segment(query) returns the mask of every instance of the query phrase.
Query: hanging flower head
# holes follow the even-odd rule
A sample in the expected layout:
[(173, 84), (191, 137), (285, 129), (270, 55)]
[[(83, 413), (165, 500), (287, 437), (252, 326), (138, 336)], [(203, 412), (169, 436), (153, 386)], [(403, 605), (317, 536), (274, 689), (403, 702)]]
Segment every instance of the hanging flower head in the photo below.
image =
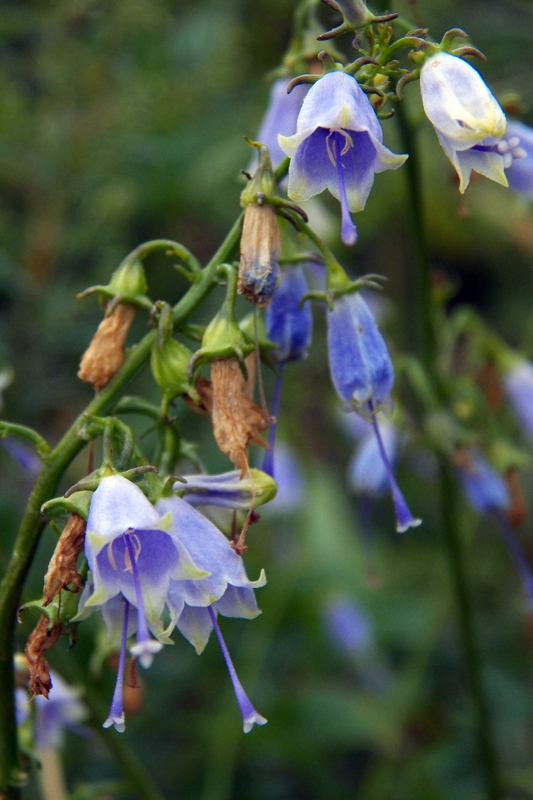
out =
[(413, 517), (395, 480), (376, 418), (376, 412), (384, 405), (391, 405), (390, 394), (394, 379), (393, 367), (387, 347), (370, 310), (360, 292), (346, 294), (335, 300), (333, 310), (328, 312), (328, 344), (330, 371), (334, 386), (346, 409), (356, 411), (372, 423), (377, 444), (394, 504), (397, 521), (396, 530), (400, 532), (419, 525), (422, 521)]
[(266, 578), (263, 570), (257, 581), (250, 581), (247, 576), (242, 559), (232, 548), (226, 537), (208, 520), (180, 497), (159, 499), (155, 509), (160, 513), (171, 517), (173, 534), (191, 554), (195, 563), (205, 570), (206, 577), (200, 580), (171, 580), (169, 589), (168, 606), (172, 616), (171, 626), (176, 625), (182, 634), (195, 648), (198, 654), (203, 651), (211, 633), (214, 629), (225, 659), (243, 721), (243, 729), (246, 734), (255, 724), (262, 725), (267, 722), (252, 706), (238, 678), (217, 622), (217, 613), (230, 617), (252, 619), (260, 614), (253, 589), (265, 586)]
[(353, 77), (341, 71), (333, 71), (325, 74), (310, 89), (303, 103), (298, 119), (296, 133), (289, 137), (281, 135), (277, 138), (282, 149), (290, 158), (288, 195), (297, 202), (305, 201), (327, 188), (341, 202), (342, 218), (341, 239), (347, 245), (353, 245), (357, 239), (357, 232), (349, 213), (363, 210), (374, 180), (374, 173), (399, 167), (406, 161), (407, 155), (396, 155), (384, 146), (381, 126), (368, 98)]
[[(130, 649), (131, 654), (138, 658), (143, 667), (148, 667), (166, 639), (162, 618), (163, 611), (168, 602), (170, 580), (194, 581), (209, 575), (206, 571), (199, 568), (184, 545), (172, 532), (170, 517), (165, 518), (158, 513), (139, 488), (125, 478), (116, 475), (103, 478), (92, 497), (87, 522), (85, 549), (90, 575), (80, 601), (80, 610), (77, 618), (82, 619), (95, 609), (102, 609), (109, 642), (121, 646), (116, 690), (106, 727), (113, 724), (118, 731), (124, 731), (124, 716), (122, 708), (122, 681), (127, 637), (136, 631), (136, 642)], [(135, 615), (129, 611), (131, 606), (135, 611)], [(156, 638), (151, 638), (149, 630)]]
[(461, 194), (466, 190), (473, 170), (504, 186), (509, 185), (504, 170), (512, 165), (514, 159), (522, 157), (524, 153), (519, 147), (515, 136), (508, 141), (504, 140), (507, 124), (504, 113), (478, 72), (462, 58), (439, 50), (427, 59), (421, 69), (420, 80), (421, 95), (425, 112), (435, 129), (441, 145), (459, 175)]

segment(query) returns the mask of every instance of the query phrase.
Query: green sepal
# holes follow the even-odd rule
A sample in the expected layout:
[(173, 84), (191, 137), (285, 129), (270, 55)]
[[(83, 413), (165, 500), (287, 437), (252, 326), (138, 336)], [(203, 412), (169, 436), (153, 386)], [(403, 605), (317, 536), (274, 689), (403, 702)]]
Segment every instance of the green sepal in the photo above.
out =
[(67, 514), (76, 513), (87, 521), (89, 506), (93, 492), (88, 490), (74, 492), (70, 497), (60, 497), (51, 499), (42, 505), (40, 511), (42, 517), (52, 519)]
[(202, 341), (202, 346), (191, 358), (188, 365), (188, 378), (192, 382), (194, 375), (202, 364), (211, 362), (218, 359), (236, 358), (242, 363), (247, 355), (254, 349), (254, 345), (247, 341), (235, 318), (234, 306), (237, 282), (237, 271), (230, 264), (221, 264), (216, 271), (220, 274), (224, 272), (227, 277), (227, 283), (226, 298), (220, 310), (206, 328)]
[(247, 137), (245, 138), (249, 145), (259, 150), (259, 161), (258, 166), (253, 176), (247, 184), (241, 194), (240, 203), (243, 208), (252, 203), (262, 205), (277, 196), (277, 183), (275, 174), (272, 165), (268, 149), (266, 145), (253, 141)]
[(114, 307), (119, 303), (126, 303), (143, 308), (151, 309), (154, 303), (146, 296), (147, 284), (143, 264), (134, 250), (133, 253), (126, 257), (112, 275), (108, 285), (97, 285), (89, 288), (78, 295), (79, 299), (94, 293), (98, 293), (104, 298), (111, 300)]

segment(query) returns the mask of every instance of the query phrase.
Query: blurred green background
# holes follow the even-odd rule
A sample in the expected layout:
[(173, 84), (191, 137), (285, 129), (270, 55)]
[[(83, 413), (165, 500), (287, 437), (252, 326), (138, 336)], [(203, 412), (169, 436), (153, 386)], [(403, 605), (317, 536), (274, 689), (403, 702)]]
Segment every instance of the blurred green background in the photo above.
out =
[[(340, 426), (337, 400), (329, 386), (322, 310), (316, 307), (313, 345), (308, 361), (286, 368), (279, 437), (294, 448), (304, 472), (305, 490), (301, 506), (286, 514), (266, 510), (249, 535), (246, 563), (250, 578), (265, 566), (269, 584), (257, 594), (264, 615), (252, 622), (223, 619), (223, 630), (243, 684), (269, 724), (244, 737), (222, 656), (213, 637), (200, 659), (179, 635), (143, 676), (143, 708), (128, 718), (125, 738), (167, 798), (215, 800), (472, 800), (483, 797), (470, 704), (441, 523), (438, 486), (416, 474), (407, 460), (399, 466), (399, 481), (422, 527), (396, 536), (388, 496), (373, 508), (371, 538), (358, 522), (357, 504), (346, 485), (346, 468), (354, 446)], [(0, 366), (12, 365), (16, 380), (4, 394), (3, 418), (34, 426), (55, 443), (93, 395), (76, 377), (78, 362), (102, 316), (94, 297), (77, 302), (75, 295), (91, 284), (104, 283), (123, 257), (143, 240), (168, 237), (185, 243), (203, 262), (212, 254), (239, 211), (240, 169), (248, 166), (249, 149), (242, 137), (255, 135), (268, 99), (267, 73), (278, 65), (290, 38), (294, 0), (41, 0), (3, 0), (0, 10)], [(523, 200), (481, 178), (475, 181), (462, 201), (451, 169), (429, 124), (421, 126), (426, 211), (434, 266), (456, 283), (455, 303), (472, 303), (507, 341), (533, 357), (533, 213)], [(508, 798), (533, 798), (533, 661), (533, 617), (493, 524), (465, 509), (462, 517), (488, 691), (502, 769), (513, 789)], [(521, 94), (524, 121), (533, 124), (533, 10), (526, 0), (422, 0), (385, 4), (426, 27), (437, 41), (449, 27), (463, 27), (489, 59), (481, 72), (500, 100), (513, 90)], [(386, 328), (391, 347), (398, 352), (408, 335), (409, 321), (403, 312), (412, 253), (406, 209), (406, 175), (401, 171), (378, 175), (365, 212), (356, 218), (361, 240), (353, 251), (336, 250), (352, 273), (379, 272), (389, 276)], [(91, 780), (121, 776), (105, 740), (119, 735), (111, 730), (87, 740), (69, 734), (64, 754), (70, 789)], [(31, 481), (6, 451), (0, 450), (0, 569), (6, 562)], [(51, 664), (67, 678), (83, 679), (99, 624), (95, 617), (80, 627), (78, 645), (67, 655), (62, 639), (50, 654)], [(364, 643), (349, 651), (333, 638), (326, 611), (338, 599), (354, 601), (364, 621)], [(147, 263), (150, 297), (176, 302), (186, 285), (164, 256), (152, 256)], [(230, 466), (214, 447), (209, 421), (179, 409), (186, 437), (200, 442), (200, 456), (212, 471)], [(47, 529), (25, 591), (25, 600), (38, 597), (55, 538)], [(90, 686), (107, 703), (113, 692), (114, 670), (107, 665)], [(404, 90), (409, 114), (421, 118), (417, 84)], [(156, 387), (148, 373), (133, 388), (158, 402)], [(84, 475), (86, 454), (70, 468), (63, 489)], [(223, 298), (216, 293), (194, 320), (207, 322)], [(20, 650), (36, 619), (29, 611), (17, 631)], [(384, 122), (386, 141), (400, 153), (395, 119)], [(533, 556), (530, 521), (520, 533), (524, 549)], [(521, 473), (522, 491), (533, 498), (531, 468)], [(144, 334), (147, 320), (138, 313), (130, 341)], [(39, 795), (34, 778), (26, 791), (27, 800)], [(338, 205), (327, 196), (323, 201), (336, 214)]]

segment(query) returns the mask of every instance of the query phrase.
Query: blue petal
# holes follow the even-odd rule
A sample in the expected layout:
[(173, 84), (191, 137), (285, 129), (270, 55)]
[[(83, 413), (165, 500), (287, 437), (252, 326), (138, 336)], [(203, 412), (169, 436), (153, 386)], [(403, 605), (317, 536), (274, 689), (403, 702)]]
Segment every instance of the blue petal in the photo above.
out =
[(266, 329), (269, 340), (278, 345), (278, 349), (272, 351), (272, 357), (277, 361), (283, 363), (300, 359), (304, 357), (311, 341), (312, 319), (310, 304), (306, 303), (300, 308), (300, 300), (307, 291), (307, 285), (303, 271), (301, 267), (287, 269), (283, 271), (281, 282), (274, 295), (271, 302), (266, 311), (265, 318)]

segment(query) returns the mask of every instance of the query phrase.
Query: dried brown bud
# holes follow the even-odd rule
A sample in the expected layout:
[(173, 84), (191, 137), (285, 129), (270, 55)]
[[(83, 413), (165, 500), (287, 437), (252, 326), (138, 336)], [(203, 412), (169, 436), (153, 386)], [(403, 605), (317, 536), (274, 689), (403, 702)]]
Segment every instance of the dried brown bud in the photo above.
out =
[(266, 307), (270, 302), (280, 280), (279, 267), (279, 259), (281, 251), (281, 240), (275, 211), (272, 205), (267, 204), (261, 205), (251, 203), (246, 206), (241, 243), (241, 257), (239, 271), (238, 292), (254, 303), (260, 308)]
[(84, 545), (86, 523), (84, 519), (74, 512), (69, 519), (58, 541), (44, 580), (43, 601), (43, 606), (47, 606), (62, 589), (66, 589), (69, 584), (74, 584), (73, 592), (79, 592), (81, 588), (80, 577), (76, 568), (76, 558), (83, 551)]
[(124, 358), (124, 343), (135, 314), (135, 306), (119, 303), (110, 315), (106, 315), (100, 324), (88, 348), (82, 356), (78, 376), (83, 381), (93, 385), (97, 392), (106, 385), (122, 365)]
[(44, 656), (44, 652), (52, 647), (59, 637), (61, 633), (61, 627), (58, 625), (48, 629), (49, 622), (46, 616), (42, 615), (37, 625), (29, 636), (25, 650), (25, 654), (28, 661), (30, 673), (29, 686), (29, 690), (32, 695), (42, 695), (47, 698), (52, 685), (49, 672), (49, 664)]
[(254, 357), (252, 353), (245, 361), (248, 372), (248, 380), (244, 379), (237, 359), (215, 360), (211, 366), (211, 378), (213, 394), (212, 416), (214, 437), (220, 450), (229, 457), (234, 464), (241, 469), (241, 478), (249, 467), (245, 452), (248, 444), (256, 444), (268, 447), (260, 434), (272, 424), (272, 418), (252, 400), (254, 365)]

